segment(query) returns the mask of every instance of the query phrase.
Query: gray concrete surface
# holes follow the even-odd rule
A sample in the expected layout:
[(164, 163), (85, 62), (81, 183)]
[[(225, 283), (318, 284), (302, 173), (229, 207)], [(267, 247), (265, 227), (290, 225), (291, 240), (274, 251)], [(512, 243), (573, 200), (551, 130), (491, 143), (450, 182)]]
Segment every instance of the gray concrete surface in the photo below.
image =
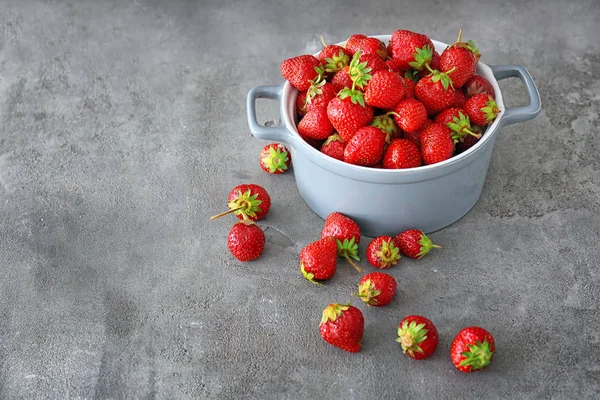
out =
[[(598, 398), (600, 394), (600, 280), (598, 271), (600, 228), (600, 81), (600, 5), (597, 1), (471, 2), (330, 1), (289, 4), (264, 1), (0, 1), (0, 399), (244, 399), (327, 399), (400, 398), (545, 399)], [(317, 333), (321, 310), (330, 302), (347, 302), (360, 276), (344, 264), (329, 284), (318, 288), (302, 279), (297, 266), (299, 249), (318, 237), (323, 222), (300, 200), (292, 173), (275, 177), (260, 171), (257, 156), (264, 143), (249, 136), (245, 113), (246, 92), (256, 85), (281, 83), (278, 65), (285, 58), (319, 49), (319, 35), (338, 42), (353, 33), (378, 34), (404, 28), (425, 32), (437, 40), (453, 41), (460, 26), (480, 47), (485, 63), (520, 63), (529, 69), (540, 89), (544, 110), (536, 120), (504, 129), (498, 138), (482, 199), (466, 217), (431, 237), (445, 248), (416, 263), (406, 260), (390, 271), (400, 283), (396, 301), (386, 309), (363, 309), (367, 321), (362, 352), (349, 355), (326, 344)], [(243, 264), (230, 257), (225, 240), (233, 218), (208, 223), (208, 217), (224, 209), (228, 190), (242, 182), (261, 183), (271, 194), (274, 207), (263, 224), (269, 241), (259, 261)], [(457, 330), (475, 323), (493, 332), (499, 349), (491, 366), (483, 373), (464, 375), (452, 366), (447, 352)], [(411, 312), (426, 315), (437, 324), (441, 338), (437, 353), (427, 361), (415, 362), (403, 355), (394, 340), (397, 323)], [(527, 102), (518, 79), (501, 82), (509, 107)], [(262, 120), (274, 117), (277, 106), (267, 102), (260, 105)]]

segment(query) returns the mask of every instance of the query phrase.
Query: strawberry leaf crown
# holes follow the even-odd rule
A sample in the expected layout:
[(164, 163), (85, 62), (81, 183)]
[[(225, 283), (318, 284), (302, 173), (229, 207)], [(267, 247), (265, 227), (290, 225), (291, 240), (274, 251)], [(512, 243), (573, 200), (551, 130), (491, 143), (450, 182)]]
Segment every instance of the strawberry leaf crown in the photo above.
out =
[(474, 53), (474, 54), (478, 61), (481, 55), (478, 49), (475, 44), (472, 40), (468, 40), (465, 47)]
[(242, 215), (245, 220), (248, 217), (255, 217), (257, 212), (261, 212), (262, 210), (260, 206), (263, 200), (258, 200), (259, 193), (252, 195), (250, 188), (247, 191), (243, 193), (239, 189), (237, 192), (237, 198), (229, 202), (228, 203), (228, 207), (233, 210), (234, 209), (239, 209), (233, 212), (236, 215)]
[(455, 143), (462, 139), (466, 135), (471, 135), (477, 138), (481, 137), (481, 133), (474, 133), (471, 125), (469, 117), (461, 112), (459, 112), (459, 116), (454, 116), (452, 122), (447, 123), (448, 128), (449, 128), (455, 133), (452, 137)]
[(311, 83), (306, 95), (305, 101), (305, 105), (310, 104), (312, 100), (318, 95), (322, 94), (322, 87), (325, 85), (326, 81), (324, 78), (325, 71), (322, 66), (315, 66), (314, 68), (318, 75), (314, 79), (310, 81)]
[(320, 324), (321, 326), (329, 321), (335, 322), (338, 317), (342, 315), (343, 311), (347, 311), (351, 305), (349, 304), (344, 305), (340, 304), (331, 304), (325, 308), (322, 314), (322, 318)]
[(455, 70), (455, 66), (452, 69), (446, 72), (441, 72), (437, 70), (432, 71), (432, 76), (431, 81), (435, 83), (436, 82), (440, 81), (445, 91), (449, 89), (447, 88), (451, 86), (453, 87), (453, 83), (451, 78), (450, 78), (449, 74)]
[(354, 236), (349, 240), (344, 238), (343, 242), (338, 239), (336, 239), (337, 246), (338, 250), (338, 256), (343, 257), (349, 257), (357, 261), (361, 261), (358, 255), (358, 245), (355, 241)]
[(361, 89), (363, 89), (366, 84), (372, 77), (369, 73), (371, 72), (371, 68), (367, 67), (367, 61), (360, 63), (360, 58), (361, 52), (359, 49), (354, 55), (350, 63), (349, 68), (349, 74), (355, 86)]
[(338, 94), (340, 99), (343, 99), (349, 97), (354, 104), (359, 104), (364, 107), (365, 105), (364, 96), (362, 92), (348, 88), (344, 88)]
[(324, 143), (323, 146), (325, 146), (331, 143), (331, 142), (338, 141), (343, 142), (343, 140), (339, 134), (337, 133), (333, 133), (335, 134), (330, 135)]
[(340, 50), (338, 55), (334, 55), (330, 58), (325, 58), (326, 64), (324, 68), (325, 71), (330, 73), (332, 72), (336, 72), (342, 69), (343, 67), (348, 66), (350, 61), (348, 55), (342, 50)]
[(390, 142), (392, 137), (397, 133), (398, 129), (393, 119), (388, 115), (389, 113), (374, 117), (373, 121), (372, 121), (371, 125), (379, 129), (386, 134), (386, 142)]
[(413, 56), (415, 61), (409, 62), (409, 65), (414, 69), (419, 71), (428, 66), (431, 62), (433, 55), (433, 49), (428, 45), (426, 45), (421, 48), (417, 48)]
[(263, 158), (262, 157), (263, 164), (269, 167), (269, 172), (273, 173), (277, 171), (282, 172), (288, 169), (287, 162), (289, 161), (288, 152), (283, 150), (281, 147), (278, 146), (274, 147), (269, 147), (269, 155)]
[(419, 71), (415, 70), (410, 70), (405, 72), (404, 77), (411, 80), (415, 82), (415, 83), (418, 82), (418, 75)]
[(418, 324), (414, 321), (409, 322), (405, 320), (398, 329), (398, 338), (395, 340), (400, 343), (404, 353), (408, 353), (413, 357), (415, 352), (424, 353), (419, 344), (426, 340), (428, 331), (425, 327), (425, 323)]
[(376, 254), (377, 258), (381, 263), (383, 268), (387, 268), (397, 263), (400, 258), (399, 248), (395, 247), (393, 240), (383, 240)]
[(486, 116), (486, 120), (489, 122), (493, 121), (496, 117), (500, 111), (497, 106), (496, 102), (495, 101), (492, 97), (488, 95), (488, 99), (485, 106), (481, 108), (481, 112)]
[(359, 293), (356, 295), (368, 305), (377, 305), (378, 303), (376, 297), (382, 292), (376, 289), (374, 282), (368, 279), (366, 281), (359, 285)]
[(433, 244), (429, 237), (423, 233), (421, 233), (421, 238), (419, 241), (420, 246), (421, 244), (420, 252), (416, 255), (419, 259), (421, 258), (428, 253), (429, 253), (432, 248), (441, 248), (441, 246)]
[(300, 264), (300, 268), (303, 275), (306, 279), (315, 284), (320, 285), (321, 285), (321, 283), (314, 280), (314, 273), (306, 271), (304, 262), (301, 262)]
[(478, 370), (485, 368), (491, 361), (494, 351), (492, 351), (489, 343), (487, 337), (485, 337), (483, 342), (476, 341), (475, 344), (468, 344), (468, 351), (461, 353), (462, 356), (465, 357), (459, 364), (461, 366), (471, 366), (471, 371)]

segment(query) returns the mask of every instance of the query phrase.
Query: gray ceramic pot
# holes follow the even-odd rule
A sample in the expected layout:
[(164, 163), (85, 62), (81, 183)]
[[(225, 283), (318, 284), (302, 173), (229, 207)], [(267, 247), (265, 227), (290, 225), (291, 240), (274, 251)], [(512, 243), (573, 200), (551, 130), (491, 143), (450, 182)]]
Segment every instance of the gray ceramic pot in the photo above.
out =
[[(365, 236), (395, 235), (404, 230), (412, 228), (420, 229), (427, 233), (446, 227), (461, 218), (475, 205), (481, 194), (496, 137), (501, 127), (535, 118), (540, 112), (541, 104), (538, 91), (529, 73), (524, 67), (516, 65), (485, 65), (480, 62), (476, 73), (485, 77), (494, 87), (496, 100), (501, 113), (477, 144), (465, 152), (438, 164), (402, 170), (375, 169), (348, 164), (326, 156), (299, 137), (295, 122), (295, 102), (299, 91), (286, 81), (283, 85), (256, 87), (249, 91), (247, 99), (247, 111), (249, 127), (254, 137), (275, 142), (282, 142), (290, 149), (295, 177), (299, 192), (311, 209), (324, 219), (330, 212), (338, 211), (356, 220)], [(510, 77), (519, 77), (524, 84), (531, 103), (527, 106), (505, 109), (498, 81)], [(256, 98), (274, 99), (280, 102), (281, 125), (266, 127), (258, 124), (255, 111)], [(436, 49), (440, 54), (448, 45), (433, 40)], [(387, 43), (391, 39), (389, 35), (374, 36)]]

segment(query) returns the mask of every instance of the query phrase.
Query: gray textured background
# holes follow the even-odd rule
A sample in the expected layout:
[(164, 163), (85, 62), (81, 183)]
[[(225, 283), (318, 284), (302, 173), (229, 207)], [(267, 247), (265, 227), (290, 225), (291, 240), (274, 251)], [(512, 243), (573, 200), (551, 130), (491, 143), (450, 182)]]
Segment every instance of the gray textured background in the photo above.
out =
[[(473, 2), (413, 1), (333, 1), (291, 5), (265, 1), (64, 1), (2, 0), (0, 8), (0, 398), (186, 399), (191, 398), (406, 398), (423, 394), (429, 398), (592, 398), (600, 395), (599, 235), (600, 225), (600, 82), (600, 4), (596, 1)], [(484, 63), (518, 63), (527, 66), (542, 93), (543, 111), (536, 120), (505, 128), (497, 140), (482, 199), (466, 217), (431, 237), (446, 247), (417, 262), (406, 260), (390, 271), (400, 283), (396, 301), (385, 309), (364, 309), (366, 325), (362, 352), (352, 355), (328, 346), (317, 333), (321, 310), (330, 302), (347, 302), (360, 276), (344, 264), (328, 285), (319, 288), (302, 279), (297, 266), (300, 248), (319, 237), (322, 222), (300, 199), (292, 173), (271, 177), (258, 168), (258, 152), (265, 143), (251, 137), (246, 122), (245, 98), (250, 87), (280, 83), (279, 64), (284, 58), (318, 50), (322, 32), (330, 42), (341, 41), (352, 33), (379, 34), (402, 28), (424, 32), (436, 39), (451, 43), (461, 25), (482, 51)], [(242, 182), (261, 183), (271, 194), (274, 207), (262, 225), (269, 241), (259, 261), (239, 263), (227, 252), (226, 239), (232, 217), (209, 223), (207, 217), (223, 210), (229, 189)], [(479, 324), (495, 334), (499, 351), (490, 367), (483, 373), (465, 375), (453, 368), (447, 353), (455, 332), (469, 324)], [(426, 315), (437, 324), (441, 337), (438, 351), (428, 361), (416, 362), (403, 355), (394, 340), (397, 323), (410, 312)], [(518, 79), (501, 82), (508, 107), (527, 102)], [(263, 121), (277, 114), (275, 103), (260, 103)]]

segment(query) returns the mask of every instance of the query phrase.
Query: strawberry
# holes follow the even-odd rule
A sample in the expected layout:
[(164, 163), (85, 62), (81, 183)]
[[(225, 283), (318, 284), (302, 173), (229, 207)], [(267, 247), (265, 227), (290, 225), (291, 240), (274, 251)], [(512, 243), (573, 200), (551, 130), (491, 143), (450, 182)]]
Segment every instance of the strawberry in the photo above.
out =
[(371, 305), (379, 307), (389, 304), (392, 300), (396, 292), (397, 286), (396, 280), (390, 275), (380, 272), (373, 272), (363, 276), (358, 286), (359, 292), (355, 295), (361, 298), (368, 306)]
[(402, 69), (407, 70), (411, 69), (420, 70), (426, 67), (432, 59), (434, 48), (432, 41), (425, 35), (405, 30), (397, 30), (392, 35), (390, 42), (390, 46), (392, 50), (392, 57), (398, 61)]
[(332, 125), (342, 138), (344, 142), (348, 143), (355, 133), (359, 129), (370, 124), (373, 118), (374, 111), (373, 108), (367, 105), (364, 106), (357, 102), (353, 102), (351, 97), (342, 98), (337, 97), (329, 102), (327, 109), (327, 114)]
[(253, 260), (259, 257), (264, 249), (265, 241), (265, 235), (261, 228), (252, 221), (248, 220), (237, 221), (231, 229), (228, 236), (228, 247), (232, 255), (233, 255), (239, 260), (244, 262)]
[(404, 99), (413, 98), (415, 98), (415, 92), (416, 82), (413, 80), (404, 76), (403, 78), (403, 82), (405, 86), (405, 95)]
[(394, 139), (389, 144), (385, 150), (383, 157), (383, 167), (387, 169), (400, 169), (417, 167), (422, 165), (421, 155), (419, 147), (411, 141), (406, 139)]
[(366, 68), (370, 68), (370, 74), (373, 74), (379, 71), (388, 71), (387, 64), (378, 56), (374, 54), (361, 54), (359, 60), (361, 64), (366, 62)]
[(386, 236), (379, 236), (371, 241), (367, 247), (366, 251), (367, 259), (374, 268), (385, 269), (397, 264), (400, 258), (399, 249), (394, 244), (392, 237)]
[(388, 57), (388, 52), (385, 44), (376, 38), (370, 37), (366, 37), (361, 40), (358, 49), (361, 50), (362, 54), (367, 55), (377, 55), (381, 60), (385, 61)]
[(280, 66), (281, 75), (300, 91), (306, 91), (310, 87), (311, 83), (319, 74), (317, 69), (321, 64), (318, 59), (311, 55), (303, 55), (284, 60)]
[(349, 74), (350, 66), (344, 67), (334, 75), (332, 79), (332, 83), (336, 91), (340, 92), (339, 91), (345, 88), (351, 88), (353, 83), (352, 79)]
[(347, 143), (344, 153), (344, 161), (351, 164), (365, 166), (371, 166), (378, 163), (381, 159), (386, 142), (386, 136), (380, 129), (370, 126), (359, 128)]
[(500, 111), (493, 97), (486, 94), (477, 94), (467, 99), (465, 106), (465, 110), (471, 121), (475, 124), (481, 126), (486, 126), (491, 124), (500, 112)]
[(462, 90), (455, 90), (454, 93), (454, 100), (450, 107), (461, 108), (463, 108), (466, 101), (466, 99), (465, 95)]
[(457, 334), (452, 343), (450, 354), (453, 363), (460, 371), (468, 373), (484, 369), (492, 360), (495, 350), (495, 341), (492, 335), (486, 330), (480, 327), (472, 326), (463, 329)]
[(233, 213), (240, 219), (246, 219), (255, 221), (264, 218), (270, 210), (271, 200), (269, 195), (265, 189), (258, 185), (254, 184), (242, 184), (233, 188), (228, 197), (228, 204), (229, 210), (211, 217), (210, 221), (228, 214)]
[(345, 305), (339, 304), (330, 304), (324, 309), (320, 325), (320, 333), (322, 337), (326, 342), (343, 350), (350, 352), (359, 352), (361, 348), (361, 342), (364, 330), (364, 317), (361, 311), (357, 308), (349, 304)]
[(415, 91), (416, 98), (423, 103), (427, 111), (428, 117), (438, 113), (444, 109), (450, 107), (454, 100), (454, 89), (452, 86), (452, 82), (447, 73), (442, 73), (436, 70), (434, 70), (431, 75), (429, 75), (423, 78), (416, 84)]
[(398, 329), (398, 338), (395, 340), (400, 343), (405, 354), (416, 360), (422, 360), (432, 355), (436, 349), (439, 341), (438, 332), (433, 323), (427, 318), (417, 315), (410, 315), (401, 320)]
[(337, 45), (326, 45), (323, 35), (321, 37), (324, 47), (321, 51), (317, 57), (323, 67), (325, 72), (330, 73), (338, 71), (345, 66), (349, 65), (350, 60), (353, 54), (349, 51), (342, 47)]
[(479, 57), (479, 52), (472, 41), (465, 42), (461, 42), (462, 30), (461, 28), (457, 42), (445, 49), (441, 54), (439, 66), (441, 71), (450, 74), (455, 88), (462, 87), (474, 74), (476, 70)]
[(320, 149), (321, 152), (325, 154), (338, 160), (343, 161), (344, 154), (344, 150), (346, 146), (339, 134), (335, 133), (329, 137), (325, 142)]
[(360, 34), (354, 34), (348, 38), (345, 44), (344, 43), (344, 48), (354, 55), (359, 48), (362, 41), (362, 40), (367, 38), (367, 36)]
[(453, 134), (453, 140), (456, 142), (463, 141), (465, 136), (471, 135), (478, 139), (482, 134), (474, 132), (471, 126), (469, 118), (464, 110), (459, 108), (449, 108), (446, 109), (436, 116), (435, 122), (443, 124), (452, 130)]
[(404, 76), (405, 70), (401, 67), (401, 63), (396, 59), (392, 58), (388, 60), (387, 59), (386, 64), (387, 66), (390, 71), (398, 73), (400, 76)]
[(441, 162), (452, 157), (454, 150), (454, 143), (451, 131), (447, 126), (434, 122), (420, 134), (420, 144), (421, 152), (424, 164), (429, 165)]
[(430, 126), (434, 122), (430, 119), (426, 119), (425, 123), (422, 129), (419, 130), (414, 132), (404, 132), (403, 138), (412, 142), (420, 149), (420, 137), (422, 132)]
[(374, 117), (374, 118), (370, 125), (375, 127), (381, 130), (386, 136), (386, 142), (389, 143), (393, 139), (399, 137), (401, 133), (398, 129), (392, 118), (388, 114), (385, 114)]
[(307, 112), (307, 113), (298, 124), (297, 128), (299, 133), (304, 136), (319, 140), (325, 140), (334, 132), (334, 128), (328, 117), (327, 110), (323, 108), (316, 108)]
[(359, 262), (358, 251), (358, 245), (360, 242), (361, 234), (359, 225), (350, 218), (338, 212), (333, 212), (326, 217), (324, 226), (321, 233), (321, 238), (330, 237), (335, 237), (338, 249), (338, 256), (343, 257), (356, 269), (360, 272), (362, 272), (358, 266), (352, 262), (351, 258)]
[(394, 237), (394, 243), (401, 251), (407, 257), (420, 259), (425, 255), (433, 248), (441, 248), (441, 246), (432, 243), (431, 241), (421, 230), (411, 229), (400, 233)]
[(411, 98), (400, 101), (393, 112), (395, 123), (405, 132), (414, 132), (422, 129), (427, 119), (427, 111), (425, 106), (418, 100)]
[(296, 101), (296, 111), (298, 115), (300, 118), (304, 116), (307, 113), (306, 106), (307, 91), (303, 91), (298, 94)]
[(273, 174), (280, 174), (284, 172), (288, 169), (291, 160), (290, 158), (288, 149), (282, 144), (278, 143), (272, 143), (263, 147), (260, 154), (260, 164), (262, 169), (266, 172)]
[(331, 237), (327, 237), (308, 244), (300, 251), (300, 268), (302, 273), (305, 278), (313, 283), (318, 284), (315, 280), (326, 280), (332, 277), (336, 271), (337, 263), (337, 245), (335, 239)]
[(364, 96), (366, 104), (375, 107), (385, 109), (392, 109), (401, 101), (405, 94), (405, 89), (402, 79), (395, 73), (384, 69), (373, 74), (367, 85)]
[(464, 93), (467, 99), (477, 94), (486, 94), (490, 96), (495, 99), (495, 94), (494, 89), (490, 82), (487, 79), (480, 75), (475, 75), (467, 81), (463, 87)]
[(463, 152), (467, 150), (474, 145), (479, 141), (482, 134), (482, 128), (472, 124), (470, 130), (477, 135), (467, 135), (460, 137), (458, 142), (456, 144), (456, 148), (457, 152)]
[(311, 85), (311, 86), (306, 93), (306, 105), (305, 110), (308, 112), (315, 108), (321, 108), (326, 109), (329, 101), (336, 97), (337, 92), (335, 87), (333, 84), (322, 79), (318, 83)]

